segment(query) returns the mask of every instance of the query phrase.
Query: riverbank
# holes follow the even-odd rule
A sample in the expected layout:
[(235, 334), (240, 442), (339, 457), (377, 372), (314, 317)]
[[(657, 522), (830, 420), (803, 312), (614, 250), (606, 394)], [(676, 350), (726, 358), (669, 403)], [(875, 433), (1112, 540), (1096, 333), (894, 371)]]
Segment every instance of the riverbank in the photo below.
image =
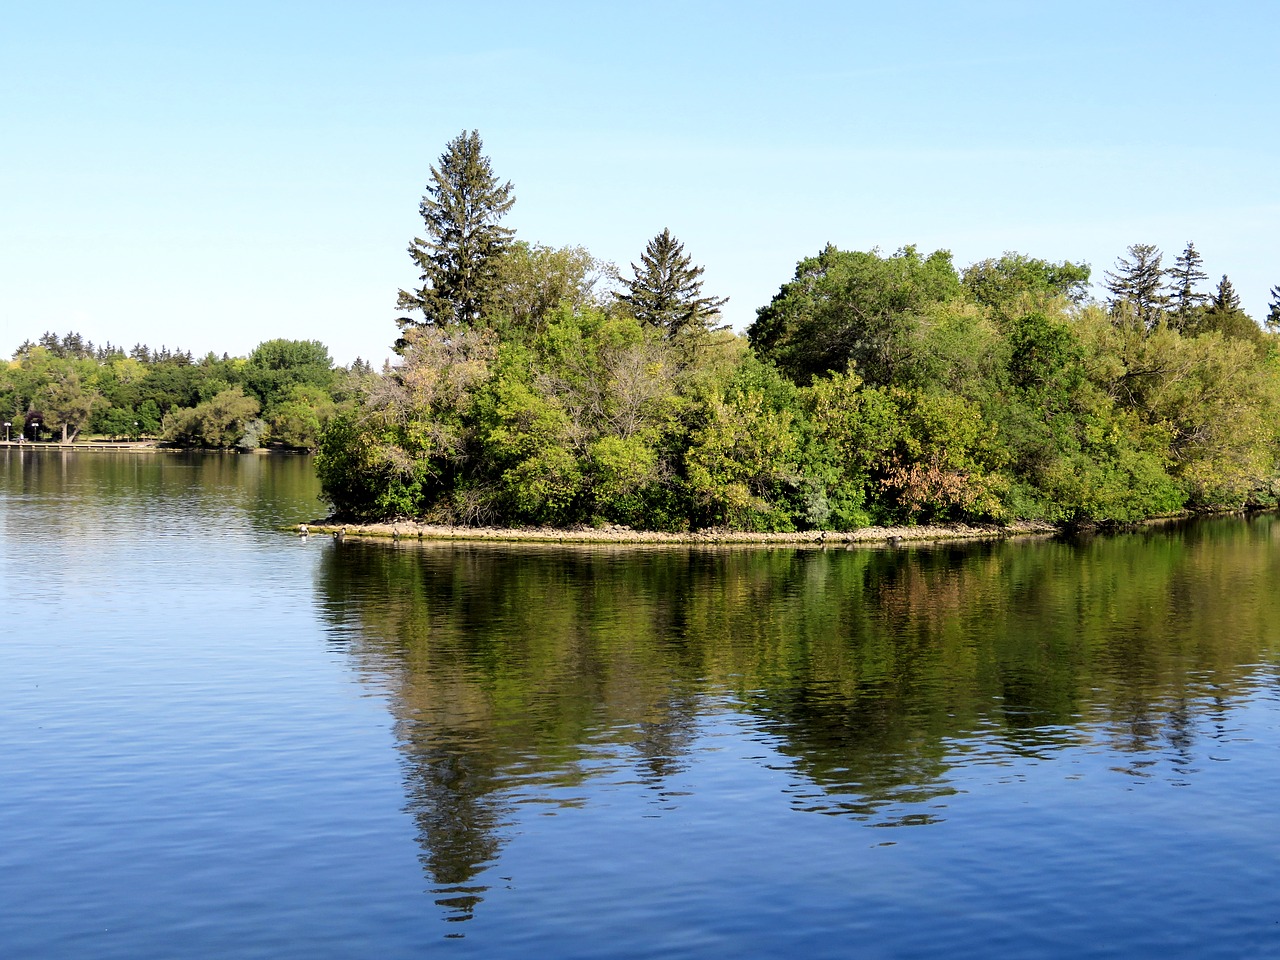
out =
[(339, 524), (324, 519), (290, 528), (299, 533), (356, 538), (404, 540), (587, 544), (647, 544), (670, 545), (693, 544), (756, 545), (842, 545), (888, 543), (930, 543), (965, 540), (992, 540), (1031, 536), (1050, 536), (1058, 531), (1053, 524), (1031, 521), (1000, 525), (932, 525), (897, 527), (869, 527), (847, 532), (813, 531), (786, 533), (760, 533), (714, 529), (685, 533), (641, 531), (617, 525), (568, 529), (540, 528), (459, 527), (412, 523)]

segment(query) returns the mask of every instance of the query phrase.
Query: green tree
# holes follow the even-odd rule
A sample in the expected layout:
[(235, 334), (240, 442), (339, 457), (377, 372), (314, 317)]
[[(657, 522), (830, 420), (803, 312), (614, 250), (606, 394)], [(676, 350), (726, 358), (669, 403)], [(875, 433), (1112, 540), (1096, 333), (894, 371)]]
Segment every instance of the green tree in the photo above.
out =
[(974, 263), (963, 271), (962, 278), (964, 284), (979, 303), (1001, 310), (1009, 308), (1021, 297), (1029, 297), (1038, 300), (1048, 297), (1064, 297), (1073, 303), (1080, 303), (1087, 297), (1091, 268), (1086, 264), (1078, 264), (1067, 261), (1056, 263), (1037, 259), (1015, 252), (1007, 252), (998, 259), (991, 258)]
[(494, 284), (500, 260), (515, 232), (498, 224), (515, 202), (511, 182), (498, 183), (477, 131), (464, 132), (449, 143), (437, 166), (431, 166), (431, 177), (420, 205), (427, 237), (414, 239), (408, 248), (411, 257), (420, 270), (421, 288), (399, 291), (398, 308), (422, 313), (422, 321), (404, 316), (397, 321), (402, 328), (422, 324), (474, 323), (480, 316), (486, 298)]
[(784, 285), (768, 306), (758, 309), (757, 318), (747, 333), (750, 342), (762, 358), (776, 363), (790, 378), (802, 384), (831, 371), (844, 371), (852, 361), (860, 378), (872, 386), (909, 380), (914, 374), (917, 333), (925, 316), (939, 304), (961, 297), (962, 288), (948, 251), (936, 251), (925, 258), (911, 245), (886, 258), (877, 251), (846, 252), (829, 245), (818, 255), (799, 262), (794, 280)]
[(218, 393), (209, 400), (189, 409), (176, 410), (165, 415), (162, 426), (164, 439), (186, 446), (224, 448), (234, 446), (249, 432), (260, 409), (260, 405), (256, 398), (249, 396), (237, 385)]
[(1116, 271), (1106, 271), (1105, 287), (1112, 295), (1111, 304), (1114, 312), (1127, 304), (1139, 321), (1149, 330), (1160, 321), (1169, 298), (1163, 291), (1165, 274), (1161, 266), (1162, 255), (1158, 248), (1149, 244), (1133, 244), (1128, 249), (1129, 259), (1118, 257)]
[(1271, 298), (1265, 323), (1269, 331), (1273, 333), (1280, 333), (1280, 286), (1273, 286), (1270, 291)]
[(49, 365), (47, 382), (37, 395), (36, 403), (45, 415), (45, 426), (51, 429), (60, 430), (62, 442), (73, 442), (80, 431), (87, 423), (95, 407), (102, 402), (92, 377), (77, 369), (76, 361), (56, 360)]
[(727, 299), (701, 295), (704, 268), (693, 264), (683, 245), (665, 229), (650, 241), (641, 256), (641, 265), (631, 264), (634, 277), (623, 282), (627, 291), (618, 295), (618, 300), (626, 305), (637, 319), (662, 330), (668, 338), (711, 329)]
[(1201, 268), (1203, 259), (1192, 242), (1188, 242), (1184, 250), (1175, 260), (1175, 266), (1167, 271), (1169, 299), (1173, 314), (1179, 327), (1183, 326), (1193, 310), (1207, 301), (1208, 297), (1195, 289), (1198, 283), (1208, 278)]
[(600, 283), (617, 272), (613, 264), (597, 260), (583, 246), (550, 247), (516, 240), (498, 262), (494, 282), (488, 294), (483, 313), (496, 321), (500, 317), (517, 328), (535, 331), (541, 330), (552, 313), (563, 303), (576, 310), (602, 303)]
[(336, 404), (327, 392), (318, 387), (295, 383), (277, 404), (264, 414), (270, 440), (290, 447), (310, 449), (316, 448), (324, 425), (336, 411)]
[(1207, 307), (1199, 313), (1193, 328), (1193, 333), (1202, 334), (1216, 331), (1229, 338), (1250, 341), (1261, 350), (1264, 338), (1261, 328), (1244, 312), (1240, 298), (1228, 277), (1223, 275), (1218, 286)]
[(244, 362), (239, 375), (243, 377), (245, 387), (268, 409), (285, 400), (293, 386), (300, 385), (326, 390), (334, 381), (333, 364), (326, 346), (319, 341), (273, 339), (259, 344)]

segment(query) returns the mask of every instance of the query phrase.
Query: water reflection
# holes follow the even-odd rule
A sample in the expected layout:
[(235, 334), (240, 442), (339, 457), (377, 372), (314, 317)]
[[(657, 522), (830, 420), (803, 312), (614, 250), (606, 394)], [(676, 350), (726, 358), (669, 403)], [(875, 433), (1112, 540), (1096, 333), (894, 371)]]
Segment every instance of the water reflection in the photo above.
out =
[(530, 804), (553, 811), (588, 803), (603, 783), (650, 791), (658, 812), (681, 795), (669, 784), (694, 761), (702, 723), (717, 715), (740, 716), (774, 759), (787, 763), (786, 802), (798, 810), (858, 818), (877, 827), (928, 824), (947, 817), (947, 798), (978, 783), (997, 782), (1018, 766), (1080, 750), (1106, 754), (1111, 768), (1127, 778), (1190, 782), (1215, 735), (1224, 737), (1232, 704), (1251, 695), (1259, 663), (1274, 661), (1280, 606), (1267, 584), (1275, 582), (1277, 525), (1270, 516), (1071, 542), (1008, 543), (919, 550), (738, 550), (510, 547), (346, 542), (328, 547), (317, 576), (324, 615), (367, 679), (389, 689), (405, 761), (405, 785), (432, 888), (453, 919), (467, 919), (489, 889), (485, 875)]

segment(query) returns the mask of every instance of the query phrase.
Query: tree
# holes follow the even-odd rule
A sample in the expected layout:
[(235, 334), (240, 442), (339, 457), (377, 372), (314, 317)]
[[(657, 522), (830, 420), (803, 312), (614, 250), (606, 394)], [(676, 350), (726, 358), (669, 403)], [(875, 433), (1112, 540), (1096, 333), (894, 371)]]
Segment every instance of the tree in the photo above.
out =
[(584, 246), (569, 246), (558, 248), (516, 240), (497, 264), (495, 280), (485, 304), (485, 314), (493, 323), (500, 316), (516, 327), (535, 331), (541, 329), (560, 304), (567, 304), (575, 311), (593, 305), (603, 305), (604, 297), (597, 287), (601, 281), (616, 276), (616, 266), (593, 257)]
[(1269, 331), (1273, 333), (1280, 333), (1280, 286), (1273, 286), (1270, 291), (1271, 299), (1265, 323)]
[(628, 291), (618, 295), (618, 301), (627, 304), (636, 319), (663, 330), (669, 339), (682, 334), (709, 330), (728, 298), (701, 296), (703, 267), (693, 265), (682, 244), (665, 229), (649, 241), (642, 256), (642, 267), (632, 263), (633, 279), (623, 282)]
[(437, 166), (431, 166), (431, 177), (419, 208), (426, 227), (426, 238), (415, 238), (407, 250), (420, 269), (421, 288), (399, 291), (398, 308), (422, 313), (423, 321), (401, 316), (398, 321), (402, 329), (414, 325), (440, 325), (456, 322), (472, 324), (480, 317), (487, 291), (493, 284), (498, 262), (509, 245), (514, 231), (498, 224), (515, 202), (512, 183), (500, 184), (482, 150), (484, 144), (476, 131), (464, 132), (449, 143)]
[(46, 427), (61, 430), (63, 443), (73, 442), (80, 431), (88, 421), (95, 406), (101, 403), (102, 398), (89, 377), (82, 377), (71, 361), (54, 359), (47, 369), (48, 380), (39, 392), (37, 402), (45, 414), (44, 422)]
[(1211, 301), (1210, 309), (1222, 313), (1240, 310), (1242, 305), (1240, 298), (1228, 277), (1224, 273)]
[(1167, 287), (1172, 311), (1181, 326), (1194, 308), (1204, 304), (1208, 299), (1207, 295), (1195, 291), (1195, 287), (1198, 282), (1207, 280), (1207, 274), (1201, 270), (1202, 256), (1196, 251), (1192, 242), (1188, 242), (1183, 252), (1176, 258), (1174, 267), (1165, 272), (1170, 281)]
[(327, 390), (335, 380), (333, 364), (326, 346), (321, 341), (311, 340), (272, 339), (259, 344), (250, 354), (243, 365), (242, 374), (246, 388), (259, 399), (265, 409), (285, 399), (293, 385), (303, 385)]
[(1164, 272), (1161, 267), (1162, 254), (1156, 246), (1148, 244), (1133, 244), (1127, 250), (1131, 259), (1118, 258), (1116, 272), (1107, 271), (1105, 285), (1112, 295), (1111, 305), (1114, 310), (1124, 304), (1128, 304), (1146, 328), (1151, 329), (1157, 324), (1169, 299), (1162, 291)]
[(165, 415), (162, 426), (163, 438), (183, 446), (228, 447), (235, 445), (250, 432), (261, 406), (256, 398), (246, 395), (238, 385), (219, 392), (210, 399), (192, 408), (173, 411)]
[(1247, 340), (1262, 348), (1263, 332), (1242, 308), (1241, 300), (1227, 276), (1223, 275), (1217, 288), (1206, 309), (1202, 311), (1197, 319), (1193, 332), (1199, 334), (1217, 332), (1228, 338)]
[(918, 356), (918, 333), (927, 315), (948, 300), (959, 299), (963, 289), (948, 252), (942, 249), (922, 258), (914, 246), (906, 246), (887, 258), (875, 250), (864, 252), (842, 251), (829, 244), (818, 256), (802, 260), (796, 267), (795, 279), (783, 285), (770, 304), (757, 310), (757, 318), (747, 332), (749, 341), (763, 359), (773, 362), (797, 383), (806, 384), (814, 377), (845, 370), (852, 361), (865, 382), (876, 387), (911, 379)]
[(1087, 264), (1064, 261), (1058, 263), (1032, 258), (1016, 252), (1007, 252), (998, 259), (990, 258), (973, 264), (963, 271), (962, 281), (977, 302), (1003, 310), (1016, 304), (1019, 297), (1043, 298), (1061, 296), (1076, 304), (1082, 303), (1087, 296), (1091, 269)]

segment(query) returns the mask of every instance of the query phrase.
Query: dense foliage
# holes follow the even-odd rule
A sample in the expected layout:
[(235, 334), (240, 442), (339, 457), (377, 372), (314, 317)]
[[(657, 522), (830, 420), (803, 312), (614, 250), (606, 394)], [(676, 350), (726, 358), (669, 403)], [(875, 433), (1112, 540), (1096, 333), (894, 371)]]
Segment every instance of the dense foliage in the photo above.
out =
[(83, 432), (113, 439), (159, 438), (184, 446), (220, 448), (271, 445), (306, 449), (316, 447), (323, 427), (338, 410), (353, 403), (360, 380), (371, 373), (360, 360), (349, 370), (335, 369), (326, 347), (318, 341), (271, 340), (263, 342), (245, 359), (210, 354), (197, 361), (190, 353), (137, 345), (128, 351), (109, 345), (97, 347), (74, 332), (61, 337), (47, 332), (38, 341), (21, 344), (10, 363), (0, 366), (0, 403), (12, 437), (74, 439)]
[[(1167, 272), (1155, 246), (1135, 244), (1107, 276), (1108, 303), (1088, 300), (1089, 267), (1008, 253), (957, 271), (947, 251), (842, 251), (830, 245), (802, 262), (743, 337), (711, 324), (724, 300), (702, 294), (702, 273), (668, 229), (650, 241), (626, 282), (579, 247), (554, 250), (516, 242), (476, 267), (488, 284), (478, 299), (460, 288), (428, 324), (406, 325), (397, 366), (366, 382), (358, 405), (332, 421), (322, 439), (316, 467), (336, 514), (355, 519), (417, 518), (452, 524), (616, 524), (670, 530), (728, 527), (751, 530), (848, 529), (869, 524), (1043, 519), (1064, 524), (1131, 521), (1190, 508), (1226, 508), (1275, 503), (1280, 445), (1280, 390), (1275, 339), (1247, 317), (1225, 276), (1213, 296), (1199, 291), (1201, 257), (1191, 244)], [(618, 285), (611, 293), (597, 282), (612, 277)], [(497, 184), (485, 159), (485, 183)]]
[(1274, 288), (1265, 330), (1247, 315), (1226, 275), (1208, 292), (1202, 254), (1190, 242), (1168, 269), (1155, 245), (1134, 243), (1105, 276), (1106, 302), (1089, 299), (1090, 267), (1009, 253), (957, 269), (949, 252), (821, 250), (802, 261), (742, 337), (716, 324), (723, 298), (703, 293), (702, 270), (667, 228), (648, 242), (629, 279), (579, 245), (557, 248), (520, 241), (498, 223), (514, 203), (511, 185), (497, 179), (476, 132), (459, 134), (433, 168), (421, 209), (428, 235), (409, 246), (423, 285), (400, 294), (399, 305), (420, 315), (400, 319), (399, 363), (377, 375), (362, 363), (340, 371), (318, 341), (267, 340), (245, 359), (95, 347), (74, 334), (24, 344), (0, 374), (0, 402), (16, 436), (32, 422), (68, 441), (82, 430), (115, 437), (158, 436), (187, 446), (315, 446), (322, 489), (338, 516), (356, 519), (416, 518), (456, 524), (623, 525), (649, 529), (844, 530), (875, 523), (1046, 520), (1061, 524), (1120, 523), (1181, 511), (1275, 504), (1280, 487), (1280, 287)]

